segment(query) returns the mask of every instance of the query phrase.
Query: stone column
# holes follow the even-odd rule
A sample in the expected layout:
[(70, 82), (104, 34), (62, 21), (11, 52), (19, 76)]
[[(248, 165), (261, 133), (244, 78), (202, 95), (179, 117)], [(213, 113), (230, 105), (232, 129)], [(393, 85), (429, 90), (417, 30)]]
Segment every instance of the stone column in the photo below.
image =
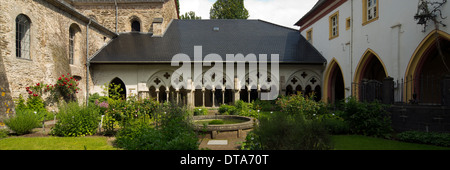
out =
[(216, 88), (212, 89), (212, 107), (215, 107), (215, 89)]
[(166, 101), (169, 102), (169, 96), (170, 92), (167, 88), (166, 93)]
[(179, 104), (179, 90), (176, 90), (176, 103)]
[[(222, 90), (222, 104), (225, 104), (225, 90)], [(224, 89), (225, 89), (225, 88), (224, 87)]]
[(202, 106), (205, 107), (205, 90), (203, 87), (202, 92)]
[(159, 89), (156, 89), (156, 97), (158, 103), (159, 101)]
[(251, 90), (248, 90), (248, 103), (252, 102), (251, 101)]

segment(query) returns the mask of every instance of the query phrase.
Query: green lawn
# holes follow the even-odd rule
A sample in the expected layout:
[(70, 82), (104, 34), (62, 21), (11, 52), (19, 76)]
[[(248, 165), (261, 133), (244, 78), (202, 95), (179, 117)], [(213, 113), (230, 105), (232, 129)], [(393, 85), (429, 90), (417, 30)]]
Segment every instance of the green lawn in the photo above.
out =
[[(85, 150), (83, 149), (92, 150), (117, 150), (107, 142), (108, 137), (7, 137), (9, 138), (0, 139), (0, 150)], [(419, 144), (409, 143), (402, 142), (377, 138), (354, 135), (334, 135), (332, 138), (335, 150), (450, 150), (450, 148)]]
[(335, 150), (450, 150), (450, 148), (446, 147), (441, 147), (429, 145), (418, 144), (401, 142), (397, 141), (370, 137), (354, 135), (336, 135), (331, 137), (333, 142), (334, 142)]
[(0, 139), (0, 150), (86, 150), (84, 149), (91, 150), (113, 150), (117, 149), (107, 143), (107, 137), (10, 137), (8, 138)]

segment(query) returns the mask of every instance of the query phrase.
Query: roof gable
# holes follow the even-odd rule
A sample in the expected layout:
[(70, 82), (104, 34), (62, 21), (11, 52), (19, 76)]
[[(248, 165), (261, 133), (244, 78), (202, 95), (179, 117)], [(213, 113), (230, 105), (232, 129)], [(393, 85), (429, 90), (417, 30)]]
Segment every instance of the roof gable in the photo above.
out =
[(121, 34), (95, 55), (91, 61), (93, 63), (142, 63), (165, 62), (170, 63), (173, 56), (179, 53), (187, 54), (193, 62), (194, 54), (194, 46), (202, 46), (202, 56), (213, 53), (221, 56), (224, 61), (227, 54), (241, 54), (245, 55), (252, 54), (266, 54), (270, 57), (271, 54), (279, 54), (280, 58), (280, 62), (295, 63), (322, 63), (326, 62), (322, 55), (310, 44), (306, 41), (304, 37), (296, 30), (259, 20), (173, 20), (165, 33), (162, 37), (154, 37), (150, 34), (138, 33), (129, 33)]

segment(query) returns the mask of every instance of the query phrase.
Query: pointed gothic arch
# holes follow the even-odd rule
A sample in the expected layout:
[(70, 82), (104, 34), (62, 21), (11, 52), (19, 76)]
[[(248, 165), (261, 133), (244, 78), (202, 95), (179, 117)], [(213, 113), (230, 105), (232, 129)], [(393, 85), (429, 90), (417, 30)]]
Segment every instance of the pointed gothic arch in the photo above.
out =
[[(439, 30), (435, 30), (430, 33), (423, 39), (414, 52), (408, 64), (405, 74), (405, 82), (409, 82), (404, 84), (404, 97), (406, 101), (417, 100), (422, 103), (440, 103), (442, 93), (439, 87), (435, 87), (429, 88), (425, 83), (430, 82), (426, 80), (424, 84), (424, 79), (437, 78), (437, 80), (434, 84), (439, 85), (443, 74), (445, 74), (448, 72), (443, 63), (445, 62), (450, 67), (450, 51), (448, 47), (450, 44), (450, 34)], [(448, 49), (444, 49), (443, 54), (446, 57), (442, 59), (439, 56), (437, 48), (438, 40), (442, 49), (446, 47)], [(436, 92), (432, 89), (439, 90)]]
[(324, 86), (325, 86), (323, 90), (323, 101), (326, 102), (330, 103), (334, 103), (345, 98), (345, 86), (344, 75), (340, 65), (334, 57), (329, 64), (325, 72), (324, 79)]
[[(365, 52), (361, 58), (355, 72), (354, 80), (352, 84), (353, 92), (353, 96), (360, 100), (365, 100), (367, 96), (360, 94), (368, 94), (366, 90), (376, 90), (372, 91), (374, 96), (381, 96), (381, 91), (376, 88), (370, 89), (365, 88), (366, 83), (364, 85), (363, 80), (366, 82), (381, 83), (387, 76), (388, 78), (388, 73), (385, 65), (379, 56), (379, 55), (369, 48)], [(368, 99), (374, 99), (373, 95)]]

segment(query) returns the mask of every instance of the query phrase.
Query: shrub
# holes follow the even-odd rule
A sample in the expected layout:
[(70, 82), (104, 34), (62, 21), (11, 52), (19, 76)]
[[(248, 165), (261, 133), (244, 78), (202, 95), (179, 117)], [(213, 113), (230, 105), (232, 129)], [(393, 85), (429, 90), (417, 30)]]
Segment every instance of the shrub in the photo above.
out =
[(282, 111), (291, 115), (300, 115), (304, 117), (306, 119), (313, 119), (319, 112), (319, 111), (326, 107), (323, 103), (319, 103), (313, 100), (313, 98), (305, 98), (300, 92), (298, 95), (284, 96), (280, 98), (276, 101), (277, 105), (281, 108)]
[(73, 137), (91, 135), (95, 134), (99, 124), (100, 118), (99, 110), (97, 107), (93, 107), (79, 106), (77, 102), (73, 102), (60, 106), (58, 116), (59, 117), (58, 121), (52, 129), (52, 134), (54, 135), (68, 137)]
[(398, 134), (397, 136), (400, 141), (402, 141), (414, 143), (427, 144), (439, 146), (450, 147), (450, 134), (446, 133), (427, 132), (411, 131), (406, 131), (408, 132), (403, 132)]
[(246, 140), (244, 149), (283, 150), (322, 150), (331, 149), (331, 140), (324, 126), (318, 120), (305, 120), (301, 114), (292, 115), (284, 112), (278, 112), (265, 117), (261, 118), (259, 126), (254, 131), (254, 136), (251, 136), (250, 141), (248, 137)]
[(186, 109), (171, 104), (169, 107), (163, 107), (158, 111), (159, 115), (154, 127), (147, 122), (132, 122), (117, 132), (115, 144), (119, 147), (129, 150), (194, 150), (198, 149), (198, 139), (189, 120), (187, 120)]
[(236, 111), (238, 115), (243, 116), (257, 118), (259, 117), (257, 110), (255, 110), (252, 103), (247, 103), (241, 100), (237, 100), (235, 104)]
[(221, 105), (218, 110), (220, 114), (225, 115), (234, 115), (238, 114), (237, 111), (236, 107), (234, 106), (232, 106), (224, 104), (225, 105)]
[(9, 132), (7, 129), (0, 129), (0, 139), (5, 138), (8, 136)]
[(386, 110), (386, 106), (377, 102), (367, 103), (359, 102), (353, 98), (348, 98), (346, 103), (342, 104), (342, 114), (341, 116), (348, 124), (352, 133), (364, 135), (368, 136), (381, 137), (388, 137), (391, 132), (393, 131), (391, 127), (391, 120), (389, 114)]
[(25, 110), (17, 110), (15, 116), (8, 119), (6, 119), (4, 123), (13, 131), (17, 134), (20, 135), (27, 134), (32, 132), (32, 129), (36, 128), (40, 126), (39, 118), (37, 114), (33, 113), (35, 112), (27, 109), (23, 109)]
[(204, 107), (197, 107), (199, 108), (195, 108), (194, 111), (194, 116), (208, 115), (208, 109)]

